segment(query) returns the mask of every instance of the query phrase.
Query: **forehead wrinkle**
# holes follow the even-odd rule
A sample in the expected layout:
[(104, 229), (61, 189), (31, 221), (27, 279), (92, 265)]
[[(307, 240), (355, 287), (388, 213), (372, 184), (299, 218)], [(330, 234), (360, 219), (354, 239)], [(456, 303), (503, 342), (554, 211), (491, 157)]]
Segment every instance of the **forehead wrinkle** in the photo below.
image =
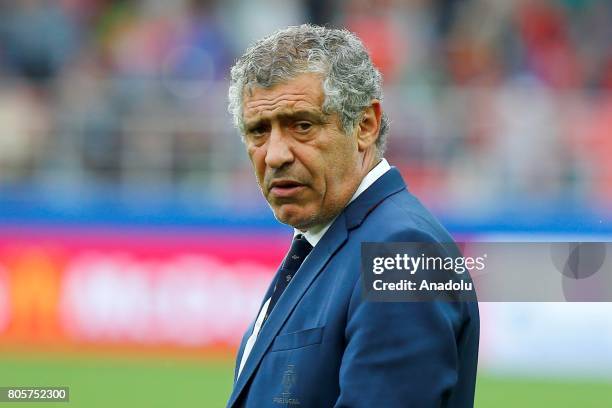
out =
[[(324, 120), (325, 116), (320, 110), (312, 109), (296, 109), (285, 107), (279, 107), (269, 112), (259, 112), (251, 118), (246, 120), (245, 123), (248, 127), (257, 124), (261, 122), (265, 122), (274, 118), (282, 121), (296, 119), (301, 117), (308, 118), (315, 120)], [(281, 110), (278, 112), (274, 112), (279, 109)]]
[(256, 104), (251, 106), (247, 106), (247, 112), (249, 111), (259, 113), (266, 111), (275, 111), (279, 109), (293, 109), (294, 105), (295, 106), (299, 104), (304, 100), (284, 100), (284, 99), (274, 103)]
[(256, 86), (249, 86), (244, 89), (243, 100), (243, 120), (252, 123), (256, 120), (259, 121), (264, 116), (273, 118), (279, 110), (287, 110), (291, 111), (304, 110), (322, 111), (323, 104), (325, 99), (320, 76), (311, 74), (303, 74), (286, 83), (281, 83), (268, 88)]
[(308, 100), (301, 98), (286, 100), (288, 99), (275, 100), (277, 101), (273, 103), (247, 104), (247, 109), (245, 109), (245, 116), (257, 117), (278, 115), (279, 110), (285, 115), (290, 115), (300, 111), (316, 112), (321, 110), (321, 107)]
[(257, 97), (255, 100), (251, 100), (246, 102), (246, 108), (255, 108), (260, 106), (273, 105), (279, 102), (284, 100), (296, 102), (295, 101), (305, 100), (309, 99), (307, 94), (301, 93), (284, 93), (274, 98), (271, 98), (264, 96)]

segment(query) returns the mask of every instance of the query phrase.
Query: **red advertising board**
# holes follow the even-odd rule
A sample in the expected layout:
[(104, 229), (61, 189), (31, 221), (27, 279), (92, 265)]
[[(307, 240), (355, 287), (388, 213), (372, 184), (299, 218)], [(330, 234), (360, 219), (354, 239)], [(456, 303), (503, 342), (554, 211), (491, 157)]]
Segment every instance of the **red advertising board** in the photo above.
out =
[(291, 238), (263, 232), (248, 234), (244, 232), (229, 233), (216, 231), (198, 232), (155, 230), (146, 231), (69, 228), (55, 229), (4, 229), (0, 230), (0, 343), (48, 346), (66, 345), (70, 347), (93, 346), (143, 346), (179, 349), (235, 348), (245, 330), (255, 315), (267, 286)]

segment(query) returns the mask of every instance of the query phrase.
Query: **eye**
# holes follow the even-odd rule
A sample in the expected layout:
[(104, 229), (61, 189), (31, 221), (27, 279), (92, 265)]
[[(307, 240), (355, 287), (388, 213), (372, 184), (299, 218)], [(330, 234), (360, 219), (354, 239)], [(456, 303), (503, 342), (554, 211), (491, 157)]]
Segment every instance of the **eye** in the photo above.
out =
[(312, 128), (312, 123), (305, 121), (299, 121), (301, 122), (297, 122), (294, 124), (294, 128), (297, 132), (301, 133), (305, 133), (309, 132)]
[(259, 125), (251, 128), (247, 129), (247, 136), (252, 139), (259, 139), (263, 137), (267, 132), (267, 127), (263, 125)]
[(255, 136), (262, 135), (263, 135), (264, 131), (264, 130), (263, 126), (258, 126), (260, 127), (255, 127), (248, 132)]

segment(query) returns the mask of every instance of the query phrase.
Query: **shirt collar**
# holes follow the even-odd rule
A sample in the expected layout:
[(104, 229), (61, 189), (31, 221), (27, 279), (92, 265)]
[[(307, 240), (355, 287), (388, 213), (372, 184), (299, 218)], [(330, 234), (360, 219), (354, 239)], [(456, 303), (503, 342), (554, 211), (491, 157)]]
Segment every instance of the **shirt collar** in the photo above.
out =
[[(391, 168), (389, 164), (384, 157), (363, 179), (352, 197), (346, 206), (352, 202), (377, 180)], [(294, 228), (294, 237), (299, 234), (303, 234), (307, 241), (314, 247), (319, 242), (330, 227), (335, 219), (335, 218), (326, 224), (314, 226), (308, 230), (304, 232)]]

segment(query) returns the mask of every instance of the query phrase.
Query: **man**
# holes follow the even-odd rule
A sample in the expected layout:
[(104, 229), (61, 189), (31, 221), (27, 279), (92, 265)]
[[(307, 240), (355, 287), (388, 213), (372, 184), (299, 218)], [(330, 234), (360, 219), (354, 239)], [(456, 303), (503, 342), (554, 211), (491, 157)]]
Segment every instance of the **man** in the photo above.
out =
[(279, 221), (295, 228), (293, 243), (266, 295), (253, 324), (248, 328), (238, 352), (234, 388), (227, 407), (267, 407), (299, 405), (305, 407), (465, 407), (473, 405), (479, 330), (478, 308), (475, 302), (374, 302), (363, 300), (360, 273), (361, 242), (453, 242), (449, 234), (408, 191), (399, 173), (383, 157), (389, 122), (382, 111), (382, 79), (361, 42), (347, 31), (304, 25), (281, 30), (256, 43), (238, 60), (231, 73), (230, 110), (241, 132), (262, 193)]

